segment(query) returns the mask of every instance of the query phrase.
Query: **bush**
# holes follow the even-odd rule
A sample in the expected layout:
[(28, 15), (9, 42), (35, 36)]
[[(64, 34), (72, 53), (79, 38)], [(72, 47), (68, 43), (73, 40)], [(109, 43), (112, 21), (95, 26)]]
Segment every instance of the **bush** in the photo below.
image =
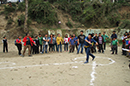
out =
[(48, 2), (44, 2), (43, 0), (39, 0), (39, 1), (32, 2), (29, 7), (29, 17), (33, 20), (38, 21), (36, 22), (50, 25), (56, 24), (58, 22), (57, 15), (55, 11), (52, 7), (50, 3)]
[(21, 25), (24, 25), (25, 15), (21, 14), (22, 15), (18, 16), (18, 19), (22, 20), (21, 21)]
[(12, 3), (12, 6), (7, 5), (7, 7), (5, 4), (4, 9), (4, 13), (7, 14), (11, 12), (14, 12), (16, 9), (16, 5)]
[(10, 16), (10, 18), (8, 20), (7, 24), (12, 24), (13, 20)]
[(69, 28), (73, 28), (73, 26), (69, 19), (68, 18), (68, 22), (66, 24)]
[(18, 9), (16, 10), (21, 11), (25, 11), (25, 2), (22, 2), (18, 4)]

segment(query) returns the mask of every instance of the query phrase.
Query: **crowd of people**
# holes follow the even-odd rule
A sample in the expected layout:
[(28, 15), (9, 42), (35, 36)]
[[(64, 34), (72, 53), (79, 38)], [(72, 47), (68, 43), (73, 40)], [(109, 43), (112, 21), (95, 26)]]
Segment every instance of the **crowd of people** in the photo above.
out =
[[(31, 56), (34, 54), (37, 54), (42, 53), (40, 54), (48, 53), (48, 50), (50, 53), (55, 52), (61, 52), (63, 51), (62, 47), (64, 44), (64, 52), (74, 53), (76, 49), (77, 54), (81, 53), (82, 55), (85, 47), (85, 51), (87, 58), (85, 63), (88, 63), (89, 61), (89, 56), (93, 57), (92, 58), (93, 61), (95, 57), (92, 53), (97, 53), (95, 52), (103, 53), (106, 49), (106, 39), (110, 38), (111, 40), (111, 49), (112, 53), (110, 54), (116, 54), (118, 53), (118, 49), (119, 43), (117, 39), (117, 36), (116, 31), (113, 31), (113, 35), (112, 33), (111, 37), (107, 36), (105, 32), (102, 33), (104, 34), (98, 33), (100, 34), (94, 33), (90, 34), (86, 37), (83, 33), (83, 31), (80, 31), (80, 35), (77, 37), (75, 34), (68, 36), (67, 33), (63, 39), (59, 33), (56, 38), (54, 34), (49, 35), (51, 36), (49, 38), (47, 33), (43, 38), (41, 34), (38, 35), (40, 36), (30, 37), (28, 32), (25, 37), (24, 37), (22, 42), (22, 36), (18, 36), (18, 39), (15, 40), (15, 45), (16, 45), (18, 50), (18, 54), (23, 57), (25, 56), (26, 49), (28, 49), (28, 55)], [(126, 32), (122, 38), (122, 42), (123, 42), (122, 48), (129, 49), (130, 49), (130, 33)], [(8, 52), (8, 43), (6, 37), (4, 37), (3, 42), (3, 52)], [(122, 51), (122, 55), (127, 55), (127, 51), (123, 50)], [(22, 45), (24, 45), (23, 53), (21, 52), (22, 50)], [(49, 45), (49, 49), (48, 47)], [(81, 48), (81, 52), (80, 50)]]

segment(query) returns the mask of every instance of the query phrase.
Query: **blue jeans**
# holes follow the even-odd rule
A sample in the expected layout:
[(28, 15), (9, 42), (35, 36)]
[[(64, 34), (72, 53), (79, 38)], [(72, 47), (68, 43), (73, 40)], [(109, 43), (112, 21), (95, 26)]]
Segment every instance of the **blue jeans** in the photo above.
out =
[(84, 44), (81, 44), (80, 42), (77, 53), (79, 53), (80, 48), (81, 46), (81, 53), (83, 53)]
[(89, 59), (89, 54), (92, 58), (96, 57), (94, 55), (90, 53), (90, 49), (92, 48), (89, 47), (87, 48), (85, 48), (86, 56), (87, 56), (86, 60), (88, 63)]
[(68, 43), (66, 44), (64, 44), (64, 51), (68, 51)]
[(47, 52), (48, 45), (43, 45), (43, 49), (42, 53), (44, 53), (44, 50), (46, 54)]
[(57, 45), (57, 52), (59, 52), (59, 48), (60, 48), (60, 52), (62, 52), (62, 44), (58, 44), (60, 45)]

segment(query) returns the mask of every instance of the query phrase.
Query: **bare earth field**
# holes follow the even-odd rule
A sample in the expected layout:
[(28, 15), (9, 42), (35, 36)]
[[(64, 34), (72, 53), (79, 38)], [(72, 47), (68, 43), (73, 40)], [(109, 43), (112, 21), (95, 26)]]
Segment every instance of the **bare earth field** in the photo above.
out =
[(130, 86), (130, 69), (128, 69), (128, 66), (130, 59), (126, 57), (121, 55), (121, 47), (118, 48), (118, 55), (111, 55), (110, 48), (111, 47), (107, 47), (107, 49), (104, 54), (96, 53), (95, 52), (96, 59), (93, 61), (91, 61), (91, 56), (88, 64), (84, 64), (85, 58), (85, 53), (83, 54), (78, 54), (77, 56), (76, 52), (71, 54), (67, 52), (57, 53), (53, 53), (43, 54), (33, 55), (33, 57), (28, 57), (27, 52), (25, 57), (24, 58), (17, 55), (17, 49), (15, 45), (14, 46), (14, 41), (9, 41), (9, 53), (3, 53), (2, 50), (2, 44), (0, 44), (0, 86)]

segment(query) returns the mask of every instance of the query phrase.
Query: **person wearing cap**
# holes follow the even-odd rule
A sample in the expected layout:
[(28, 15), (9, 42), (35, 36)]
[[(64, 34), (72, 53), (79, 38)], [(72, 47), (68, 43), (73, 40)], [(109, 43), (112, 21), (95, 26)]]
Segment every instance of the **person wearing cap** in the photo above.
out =
[(93, 61), (95, 59), (95, 57), (92, 53), (91, 55), (90, 51), (93, 41), (97, 46), (98, 44), (93, 38), (92, 40), (93, 35), (91, 34), (89, 34), (88, 37), (85, 37), (85, 41), (84, 46), (87, 58), (86, 57), (86, 62), (84, 62), (85, 64), (89, 62), (89, 56), (93, 57), (92, 58)]
[(78, 37), (78, 43), (79, 45), (77, 53), (78, 55), (81, 47), (81, 54), (83, 54), (83, 50), (85, 39), (85, 35), (83, 35), (83, 31), (80, 31), (80, 35)]
[(42, 53), (42, 44), (43, 38), (40, 33), (38, 39), (39, 41), (40, 53)]
[(33, 56), (31, 54), (31, 45), (32, 47), (34, 43), (35, 45), (35, 43), (31, 37), (30, 38), (29, 33), (27, 33), (25, 37), (23, 39), (24, 45), (24, 49), (22, 57), (23, 56), (24, 57), (25, 52), (28, 47), (28, 53), (29, 57)]

